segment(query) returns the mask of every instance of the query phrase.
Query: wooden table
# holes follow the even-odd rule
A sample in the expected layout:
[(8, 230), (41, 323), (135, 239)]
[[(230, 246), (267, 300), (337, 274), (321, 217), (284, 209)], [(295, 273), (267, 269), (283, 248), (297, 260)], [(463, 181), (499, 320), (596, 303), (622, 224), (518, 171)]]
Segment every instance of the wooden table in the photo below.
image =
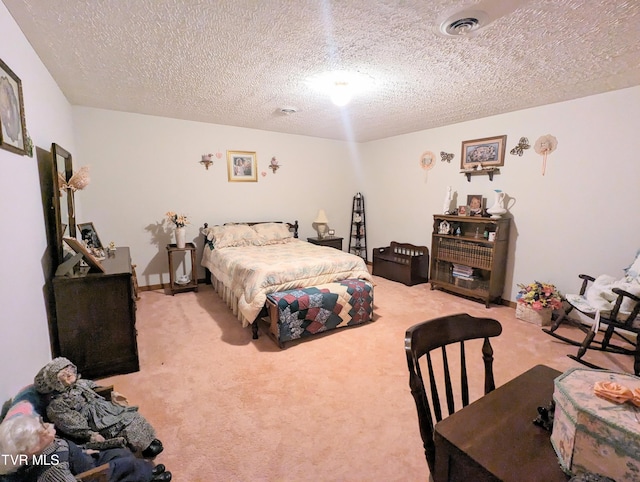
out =
[[(196, 262), (196, 247), (194, 243), (186, 243), (185, 248), (178, 248), (176, 244), (170, 244), (166, 246), (168, 255), (169, 269), (170, 278), (169, 291), (172, 295), (187, 291), (198, 291), (198, 286)], [(191, 271), (189, 281), (186, 283), (181, 284), (176, 279), (176, 267), (174, 263), (174, 255), (182, 255), (186, 258), (186, 253), (190, 253), (190, 269)]]
[(334, 236), (327, 236), (323, 238), (315, 237), (307, 237), (307, 241), (313, 244), (331, 247), (342, 251), (342, 246), (343, 238)]
[(542, 406), (546, 407), (552, 399), (554, 387), (553, 380), (562, 373), (547, 366), (537, 365), (499, 388), (436, 424), (434, 435), (436, 454), (434, 481), (519, 481), (532, 480), (549, 482), (558, 481), (566, 482), (569, 478), (560, 468), (558, 459), (550, 441), (550, 433), (532, 423), (537, 415), (537, 407)]

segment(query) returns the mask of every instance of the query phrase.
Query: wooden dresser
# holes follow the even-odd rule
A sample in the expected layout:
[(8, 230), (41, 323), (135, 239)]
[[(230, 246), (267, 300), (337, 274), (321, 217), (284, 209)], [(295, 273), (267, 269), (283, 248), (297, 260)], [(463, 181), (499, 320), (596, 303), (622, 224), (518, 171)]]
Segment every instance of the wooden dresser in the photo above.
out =
[(74, 363), (84, 378), (95, 379), (117, 374), (131, 373), (139, 370), (136, 326), (136, 305), (133, 284), (130, 251), (128, 247), (118, 247), (112, 255), (101, 261), (106, 272), (89, 272), (88, 268), (82, 268), (72, 276), (57, 276), (53, 278), (56, 320), (52, 329), (53, 348), (54, 356), (64, 356)]

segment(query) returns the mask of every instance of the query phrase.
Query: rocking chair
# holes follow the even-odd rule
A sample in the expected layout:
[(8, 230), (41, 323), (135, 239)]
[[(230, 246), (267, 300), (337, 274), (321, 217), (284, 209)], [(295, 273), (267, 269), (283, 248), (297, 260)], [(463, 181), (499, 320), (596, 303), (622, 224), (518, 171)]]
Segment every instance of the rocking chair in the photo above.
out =
[[(588, 350), (597, 350), (617, 354), (630, 355), (634, 356), (634, 374), (640, 376), (640, 319), (638, 315), (640, 311), (640, 251), (630, 267), (625, 270), (626, 274), (621, 280), (615, 280), (612, 276), (603, 275), (596, 278), (580, 273), (579, 278), (583, 280), (579, 294), (565, 296), (566, 307), (548, 330), (543, 328), (545, 333), (579, 348), (576, 355), (568, 354), (569, 357), (591, 368), (602, 368), (582, 359)], [(568, 322), (578, 327), (587, 335), (580, 342), (561, 335), (555, 332), (563, 322)], [(573, 309), (592, 319), (594, 323), (588, 327), (577, 321), (567, 317)], [(614, 335), (625, 343), (625, 346), (611, 342)], [(602, 340), (595, 340), (596, 335), (602, 330), (604, 332)]]

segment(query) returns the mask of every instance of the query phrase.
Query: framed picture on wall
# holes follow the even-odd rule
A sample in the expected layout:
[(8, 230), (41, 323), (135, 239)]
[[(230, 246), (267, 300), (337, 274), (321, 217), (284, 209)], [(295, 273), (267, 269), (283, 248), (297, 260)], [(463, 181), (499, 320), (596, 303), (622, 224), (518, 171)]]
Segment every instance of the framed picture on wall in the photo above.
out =
[(256, 152), (244, 151), (227, 151), (228, 175), (228, 182), (257, 182), (257, 159)]
[(504, 166), (504, 161), (505, 151), (506, 135), (494, 137), (471, 140), (462, 142), (462, 146), (461, 169), (466, 170), (476, 168), (479, 164), (483, 167), (489, 167)]
[(5, 63), (0, 58), (0, 148), (22, 155), (26, 155), (26, 132), (22, 86), (21, 81)]

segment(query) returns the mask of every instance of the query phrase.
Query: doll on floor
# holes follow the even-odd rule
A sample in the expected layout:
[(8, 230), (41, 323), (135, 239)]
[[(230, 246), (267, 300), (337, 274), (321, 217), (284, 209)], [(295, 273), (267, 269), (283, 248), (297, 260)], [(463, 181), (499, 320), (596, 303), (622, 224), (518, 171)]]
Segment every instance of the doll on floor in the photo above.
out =
[(121, 448), (98, 451), (82, 449), (72, 442), (57, 437), (53, 424), (44, 423), (38, 414), (18, 414), (0, 423), (0, 474), (5, 482), (76, 482), (76, 475), (104, 464), (108, 462), (108, 481), (113, 482), (166, 482), (172, 479), (171, 473), (166, 471), (163, 464), (155, 466), (149, 461), (135, 457), (129, 449)]
[(65, 357), (57, 357), (40, 370), (33, 381), (37, 392), (50, 396), (50, 401), (47, 407), (47, 415), (49, 419), (63, 435), (81, 442), (100, 442), (118, 437), (124, 437), (130, 448), (146, 458), (152, 458), (162, 452), (164, 445), (156, 438), (154, 428), (138, 411), (137, 407), (124, 406), (105, 399), (93, 390), (99, 386), (94, 382), (80, 378), (75, 365)]

